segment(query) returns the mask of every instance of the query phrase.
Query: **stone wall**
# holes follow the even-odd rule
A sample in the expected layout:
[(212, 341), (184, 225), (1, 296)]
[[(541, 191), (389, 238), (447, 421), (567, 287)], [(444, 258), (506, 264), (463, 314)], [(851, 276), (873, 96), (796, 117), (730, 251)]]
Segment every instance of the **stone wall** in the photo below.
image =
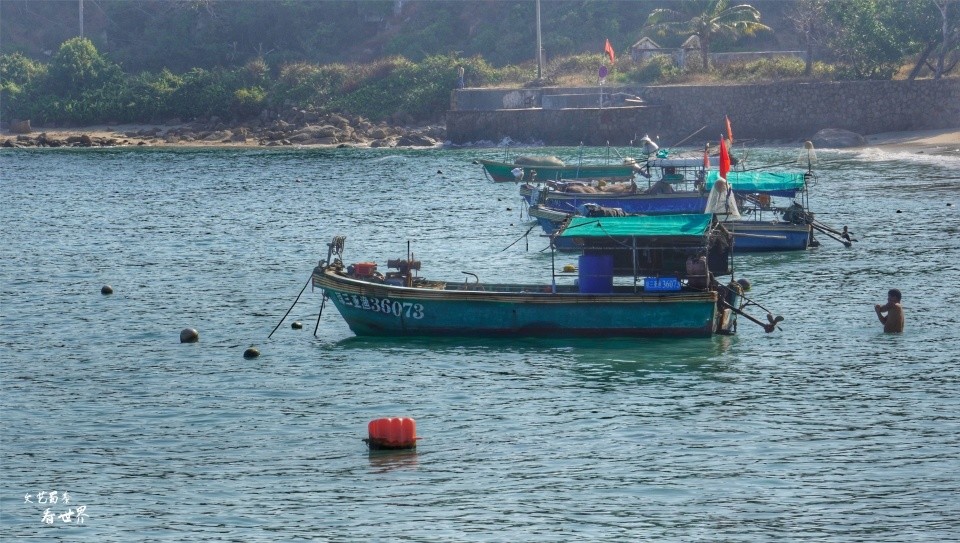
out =
[[(960, 128), (960, 78), (942, 80), (782, 83), (748, 85), (620, 87), (609, 91), (634, 94), (643, 97), (645, 106), (544, 110), (537, 107), (511, 104), (504, 109), (504, 99), (512, 92), (521, 93), (525, 104), (541, 104), (543, 92), (539, 89), (492, 89), (488, 95), (481, 89), (470, 89), (470, 96), (457, 96), (461, 91), (454, 91), (453, 109), (447, 113), (447, 139), (456, 144), (484, 141), (499, 141), (506, 137), (522, 142), (542, 142), (549, 145), (626, 145), (644, 135), (659, 136), (662, 144), (674, 144), (705, 126), (703, 130), (686, 143), (696, 144), (717, 139), (724, 130), (724, 114), (731, 118), (735, 139), (802, 141), (824, 128), (841, 128), (864, 134), (894, 131)], [(545, 89), (552, 94), (572, 94), (572, 89)], [(596, 92), (596, 88), (585, 88), (580, 91), (585, 94)]]

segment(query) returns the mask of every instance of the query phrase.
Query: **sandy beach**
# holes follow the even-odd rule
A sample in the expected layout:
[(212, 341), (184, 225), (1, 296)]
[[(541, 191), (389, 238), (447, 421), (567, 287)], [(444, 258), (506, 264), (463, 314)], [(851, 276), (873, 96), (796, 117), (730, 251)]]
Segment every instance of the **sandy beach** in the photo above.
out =
[(960, 127), (952, 129), (931, 130), (898, 132), (891, 132), (869, 135), (865, 136), (868, 144), (864, 147), (894, 148), (918, 152), (933, 153), (960, 153)]
[[(33, 138), (45, 133), (48, 139), (65, 140), (85, 135), (93, 139), (116, 140), (116, 145), (139, 145), (181, 147), (256, 147), (264, 145), (256, 138), (248, 138), (244, 141), (229, 141), (222, 139), (169, 140), (163, 136), (169, 131), (180, 129), (180, 126), (126, 124), (122, 125), (97, 125), (84, 127), (58, 128), (35, 127), (28, 137)], [(893, 132), (863, 135), (867, 143), (861, 148), (893, 149), (936, 154), (949, 154), (960, 153), (960, 127), (950, 129), (945, 129)], [(5, 129), (0, 134), (0, 140), (14, 140), (19, 136)], [(338, 144), (303, 143), (298, 146), (334, 147)], [(354, 147), (363, 147), (369, 145), (362, 142), (348, 144)]]

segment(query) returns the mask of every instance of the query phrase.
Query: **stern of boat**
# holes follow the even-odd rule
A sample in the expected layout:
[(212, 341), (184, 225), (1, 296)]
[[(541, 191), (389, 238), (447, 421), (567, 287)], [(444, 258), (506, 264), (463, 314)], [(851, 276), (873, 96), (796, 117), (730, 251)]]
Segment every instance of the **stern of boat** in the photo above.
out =
[[(717, 291), (718, 297), (717, 310), (715, 319), (715, 333), (722, 335), (732, 335), (736, 333), (737, 327), (737, 313), (733, 308), (741, 310), (745, 302), (743, 295), (743, 289), (741, 285), (736, 282), (732, 281), (727, 286), (718, 286)], [(726, 303), (720, 303), (721, 300)]]

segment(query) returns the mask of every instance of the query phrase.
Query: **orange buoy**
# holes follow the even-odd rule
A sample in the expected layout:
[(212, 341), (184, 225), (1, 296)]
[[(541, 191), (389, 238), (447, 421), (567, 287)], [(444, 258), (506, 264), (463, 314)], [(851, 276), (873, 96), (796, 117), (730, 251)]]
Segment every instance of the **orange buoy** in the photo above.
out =
[(368, 439), (365, 440), (371, 449), (408, 449), (415, 448), (418, 437), (416, 437), (416, 423), (413, 418), (401, 417), (392, 417), (372, 420), (368, 424)]

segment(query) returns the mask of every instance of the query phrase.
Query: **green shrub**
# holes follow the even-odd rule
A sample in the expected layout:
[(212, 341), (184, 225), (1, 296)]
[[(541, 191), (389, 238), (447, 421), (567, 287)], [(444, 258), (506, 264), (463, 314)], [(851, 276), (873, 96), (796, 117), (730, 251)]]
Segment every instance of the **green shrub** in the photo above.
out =
[(547, 64), (545, 71), (551, 78), (555, 78), (559, 76), (574, 73), (586, 74), (588, 76), (597, 74), (599, 67), (604, 61), (598, 54), (583, 54), (573, 56), (563, 57), (553, 60)]
[(285, 65), (281, 68), (279, 78), (272, 87), (267, 99), (269, 103), (275, 106), (321, 107), (327, 103), (332, 95), (340, 93), (351, 69), (341, 64), (336, 64), (321, 66), (304, 62), (298, 62)]
[(260, 87), (256, 86), (254, 87), (242, 88), (234, 91), (233, 102), (231, 107), (231, 111), (235, 117), (241, 119), (253, 117), (259, 114), (263, 109), (266, 102), (267, 93)]
[(77, 98), (86, 91), (117, 83), (122, 80), (123, 75), (120, 67), (101, 56), (92, 42), (88, 39), (78, 37), (65, 41), (51, 60), (44, 85), (47, 92), (66, 98)]
[(632, 82), (648, 84), (672, 82), (676, 80), (683, 73), (681, 68), (676, 65), (672, 57), (665, 55), (656, 55), (638, 64), (636, 68), (631, 69), (623, 73), (623, 78), (628, 82)]
[(244, 83), (248, 85), (264, 85), (268, 83), (270, 78), (270, 70), (265, 60), (261, 57), (257, 57), (247, 62), (240, 71)]
[(802, 77), (806, 65), (802, 59), (794, 57), (777, 57), (775, 58), (763, 58), (754, 60), (734, 62), (715, 66), (716, 72), (724, 79), (748, 82), (773, 80)]
[(464, 64), (455, 57), (442, 55), (427, 58), (417, 64), (399, 57), (377, 62), (357, 70), (358, 77), (345, 82), (342, 94), (333, 96), (326, 106), (330, 111), (342, 111), (364, 116), (375, 121), (398, 118), (421, 120), (435, 120), (439, 113), (448, 110), (451, 90), (457, 87), (457, 67)]
[(0, 116), (5, 119), (11, 119), (15, 118), (26, 119), (32, 118), (28, 112), (31, 104), (36, 98), (39, 93), (38, 83), (43, 80), (47, 72), (46, 65), (34, 61), (19, 53), (15, 53), (8, 55), (0, 55)]
[(170, 98), (171, 104), (171, 111), (175, 116), (187, 119), (196, 119), (214, 116), (227, 117), (230, 113), (234, 90), (238, 87), (235, 83), (231, 74), (220, 70), (210, 71), (199, 69), (195, 69), (182, 76), (182, 85), (173, 92)]
[(158, 123), (177, 116), (173, 102), (173, 96), (183, 83), (183, 78), (165, 69), (158, 74), (144, 72), (129, 79), (125, 87), (125, 93), (122, 99), (124, 106), (120, 120), (127, 122), (153, 122)]

